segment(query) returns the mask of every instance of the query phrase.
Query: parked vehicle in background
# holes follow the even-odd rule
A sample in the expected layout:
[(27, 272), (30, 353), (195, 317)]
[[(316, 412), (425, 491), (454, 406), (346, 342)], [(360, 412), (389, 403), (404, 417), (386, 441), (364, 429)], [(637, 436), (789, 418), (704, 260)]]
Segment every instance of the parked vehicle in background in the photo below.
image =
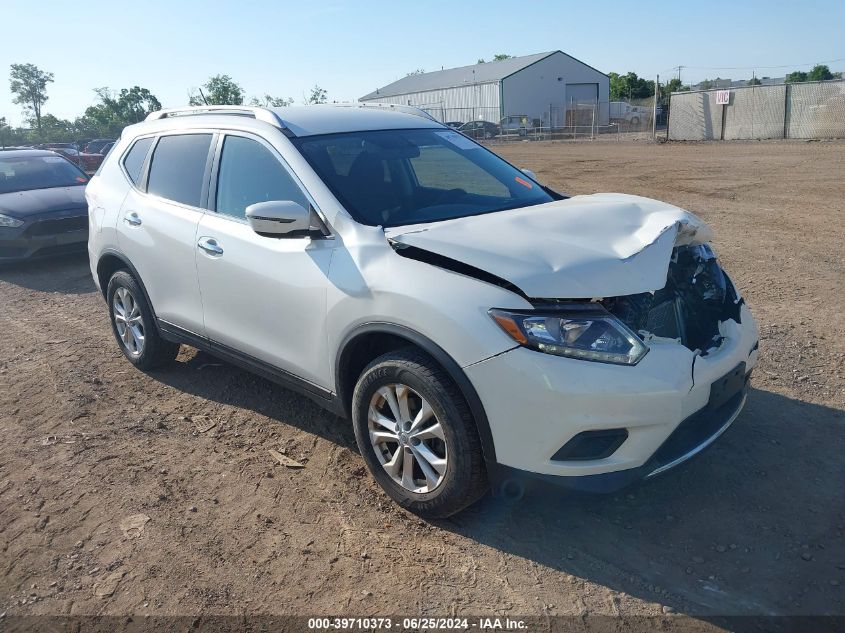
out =
[(445, 125), (452, 128), (457, 129), (462, 128), (460, 127), (464, 125), (464, 122), (460, 121), (453, 121), (449, 122), (446, 122)]
[(461, 510), (489, 490), (528, 475), (588, 490), (612, 490), (661, 473), (694, 456), (715, 441), (740, 414), (758, 354), (758, 333), (753, 317), (709, 246), (711, 231), (698, 217), (669, 204), (639, 196), (605, 193), (570, 197), (558, 194), (467, 137), (412, 108), (322, 105), (296, 108), (203, 107), (156, 111), (140, 124), (129, 126), (88, 187), (90, 271), (104, 296), (118, 347), (133, 366), (145, 371), (175, 360), (181, 343), (197, 347), (301, 392), (351, 420), (360, 452), (377, 482), (400, 505), (427, 517), (444, 517)]
[(650, 120), (653, 113), (651, 107), (631, 105), (625, 102), (610, 102), (609, 107), (609, 118), (611, 122), (622, 123), (627, 123), (635, 126)]
[(42, 149), (47, 149), (63, 156), (78, 166), (80, 163), (79, 158), (80, 152), (73, 147), (42, 146)]
[(502, 134), (511, 135), (526, 136), (534, 127), (530, 119), (525, 115), (512, 115), (502, 118), (499, 125)]
[(54, 142), (49, 143), (45, 143), (34, 146), (37, 149), (48, 149), (52, 150), (61, 149), (76, 149), (76, 145), (74, 143)]
[(79, 167), (89, 175), (94, 173), (102, 162), (104, 157), (102, 153), (93, 154), (82, 152), (78, 152), (75, 148), (69, 147), (51, 147), (49, 150), (60, 154), (72, 162)]
[(84, 153), (94, 154), (102, 153), (101, 152), (102, 147), (109, 143), (113, 143), (115, 139), (94, 139), (87, 144), (83, 149)]
[(492, 139), (499, 135), (501, 130), (497, 124), (487, 121), (480, 120), (476, 121), (472, 121), (462, 124), (457, 130), (467, 136), (474, 139)]
[(100, 154), (105, 157), (111, 150), (115, 143), (114, 142), (110, 142), (108, 143), (107, 143), (100, 149), (99, 154)]
[(89, 179), (78, 167), (62, 156), (52, 151), (29, 149), (0, 152), (0, 263), (54, 255), (84, 250), (88, 235), (88, 210), (83, 191)]

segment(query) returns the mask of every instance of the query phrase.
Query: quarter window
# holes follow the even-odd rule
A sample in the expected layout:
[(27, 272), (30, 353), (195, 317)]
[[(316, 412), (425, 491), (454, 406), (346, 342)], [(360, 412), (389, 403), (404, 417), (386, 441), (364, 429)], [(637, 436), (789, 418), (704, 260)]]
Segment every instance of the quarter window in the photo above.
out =
[(201, 205), (202, 188), (209, 148), (212, 140), (212, 134), (163, 135), (156, 146), (152, 159), (147, 189), (149, 193), (180, 203), (196, 207)]
[(153, 140), (151, 136), (136, 141), (124, 159), (123, 164), (128, 175), (134, 184), (137, 185), (140, 178), (142, 168), (147, 154)]
[(259, 202), (293, 200), (308, 209), (309, 202), (299, 187), (274, 153), (257, 141), (238, 136), (226, 136), (220, 161), (216, 201), (216, 210), (221, 213), (239, 218), (244, 218), (246, 207)]

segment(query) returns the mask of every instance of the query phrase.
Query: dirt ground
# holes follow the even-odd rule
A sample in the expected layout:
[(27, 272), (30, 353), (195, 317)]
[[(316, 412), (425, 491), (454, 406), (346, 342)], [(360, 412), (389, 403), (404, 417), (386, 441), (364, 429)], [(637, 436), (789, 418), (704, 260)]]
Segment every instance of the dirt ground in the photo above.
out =
[[(121, 356), (109, 329), (104, 302), (93, 286), (84, 256), (0, 269), (0, 614), (134, 614), (561, 615), (659, 615), (682, 612), (706, 619), (719, 614), (845, 614), (845, 210), (845, 144), (837, 142), (767, 142), (691, 144), (525, 142), (495, 149), (555, 188), (571, 194), (618, 190), (662, 199), (699, 213), (716, 231), (715, 249), (761, 323), (761, 358), (745, 413), (713, 449), (667, 476), (615, 496), (588, 497), (542, 488), (518, 503), (488, 498), (453, 519), (430, 524), (396, 508), (366, 474), (350, 425), (291, 392), (185, 347), (173, 367), (146, 375), (135, 371)], [(299, 471), (276, 466), (269, 449), (278, 449), (307, 465)], [(123, 534), (121, 522), (139, 513), (150, 517), (142, 529)]]

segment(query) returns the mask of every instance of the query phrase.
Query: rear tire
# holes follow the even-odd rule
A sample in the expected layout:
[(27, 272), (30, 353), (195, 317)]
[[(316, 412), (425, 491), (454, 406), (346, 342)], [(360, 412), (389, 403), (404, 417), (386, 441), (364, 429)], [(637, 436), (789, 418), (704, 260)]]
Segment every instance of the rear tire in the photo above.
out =
[(445, 370), (426, 354), (413, 348), (406, 348), (387, 353), (372, 361), (363, 371), (354, 389), (352, 408), (355, 435), (362, 457), (376, 480), (392, 499), (408, 510), (428, 519), (444, 518), (459, 512), (482, 497), (489, 489), (480, 441), (473, 418), (460, 391)]
[(180, 345), (163, 339), (158, 330), (153, 313), (139, 284), (130, 273), (124, 270), (119, 270), (113, 274), (108, 283), (106, 296), (113, 333), (120, 349), (129, 362), (139, 369), (145, 371), (170, 363), (176, 358)]

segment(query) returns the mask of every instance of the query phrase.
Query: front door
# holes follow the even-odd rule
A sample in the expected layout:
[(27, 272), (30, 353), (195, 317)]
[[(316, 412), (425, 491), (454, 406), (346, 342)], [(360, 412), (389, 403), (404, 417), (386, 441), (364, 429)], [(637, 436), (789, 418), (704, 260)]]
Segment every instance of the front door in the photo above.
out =
[(209, 204), (210, 209), (200, 221), (197, 236), (197, 269), (202, 296), (206, 334), (213, 341), (288, 372), (324, 388), (330, 388), (330, 371), (325, 323), (328, 269), (335, 240), (304, 237), (264, 237), (255, 233), (245, 219), (245, 208), (251, 204), (273, 200), (292, 200), (307, 208), (311, 202), (274, 148), (261, 139), (246, 134), (231, 133), (223, 137)]

